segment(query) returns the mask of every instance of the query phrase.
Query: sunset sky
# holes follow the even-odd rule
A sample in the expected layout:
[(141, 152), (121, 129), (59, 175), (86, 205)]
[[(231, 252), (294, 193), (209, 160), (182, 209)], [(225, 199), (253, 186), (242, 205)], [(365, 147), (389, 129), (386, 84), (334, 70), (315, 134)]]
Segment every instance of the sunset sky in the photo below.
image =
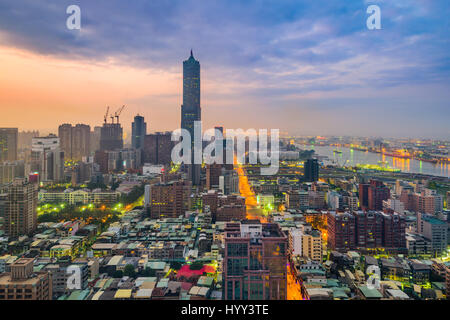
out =
[[(295, 134), (385, 136), (450, 138), (450, 0), (345, 1), (341, 0), (314, 1), (266, 0), (245, 1), (169, 0), (164, 1), (86, 0), (0, 0), (0, 127), (17, 127), (21, 130), (38, 129), (44, 133), (57, 132), (58, 125), (64, 123), (86, 123), (93, 126), (102, 124), (107, 104), (114, 111), (125, 103), (126, 109), (120, 118), (125, 130), (130, 132), (132, 118), (138, 113), (145, 117), (149, 132), (171, 130), (180, 127), (180, 107), (182, 99), (182, 61), (188, 58), (191, 47), (201, 64), (202, 114), (205, 129), (217, 125), (232, 128), (275, 128)], [(371, 31), (366, 28), (367, 6), (377, 3), (381, 9), (382, 30)], [(66, 7), (75, 3), (81, 7), (81, 30), (67, 30), (66, 25)]]

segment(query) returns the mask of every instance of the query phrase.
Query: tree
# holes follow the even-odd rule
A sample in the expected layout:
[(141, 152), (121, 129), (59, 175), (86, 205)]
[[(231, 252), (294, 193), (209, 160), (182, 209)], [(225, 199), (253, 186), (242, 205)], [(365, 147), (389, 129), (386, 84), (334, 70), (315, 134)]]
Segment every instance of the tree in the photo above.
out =
[(183, 264), (177, 261), (173, 261), (170, 263), (170, 267), (175, 270), (177, 270), (181, 269), (182, 265)]
[(115, 278), (122, 278), (123, 276), (123, 272), (121, 270), (117, 270), (113, 273), (112, 277)]
[(134, 266), (130, 264), (127, 264), (124, 269), (123, 275), (125, 276), (134, 277), (135, 277), (136, 274)]
[(201, 270), (203, 267), (203, 263), (199, 261), (195, 261), (197, 262), (193, 262), (190, 266), (190, 270)]

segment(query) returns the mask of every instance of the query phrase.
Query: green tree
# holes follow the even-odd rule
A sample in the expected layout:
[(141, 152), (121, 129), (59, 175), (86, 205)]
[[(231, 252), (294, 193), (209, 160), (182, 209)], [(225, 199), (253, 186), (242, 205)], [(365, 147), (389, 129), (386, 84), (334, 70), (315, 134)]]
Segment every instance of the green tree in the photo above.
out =
[(194, 262), (190, 265), (190, 270), (198, 270), (202, 269), (203, 265), (203, 263), (198, 261)]
[(175, 270), (177, 270), (181, 269), (182, 265), (183, 264), (177, 261), (173, 261), (170, 263), (170, 267)]
[(130, 264), (127, 264), (124, 269), (123, 275), (126, 276), (132, 277), (134, 278), (136, 274), (134, 266)]
[(112, 277), (115, 278), (121, 278), (123, 277), (123, 273), (122, 270), (117, 270), (113, 273)]

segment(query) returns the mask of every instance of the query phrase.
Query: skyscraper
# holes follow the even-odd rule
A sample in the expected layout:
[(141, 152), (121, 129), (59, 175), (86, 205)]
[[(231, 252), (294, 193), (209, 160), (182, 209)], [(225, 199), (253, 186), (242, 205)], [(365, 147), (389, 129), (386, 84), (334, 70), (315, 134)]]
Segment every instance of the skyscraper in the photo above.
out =
[(0, 162), (5, 161), (13, 161), (17, 160), (18, 134), (18, 128), (0, 128)]
[(144, 144), (145, 134), (146, 136), (147, 125), (143, 117), (138, 114), (138, 115), (134, 117), (134, 121), (132, 124), (132, 148), (136, 149), (140, 149), (143, 148)]
[[(200, 94), (200, 63), (193, 56), (192, 49), (191, 54), (187, 60), (183, 61), (183, 103), (181, 107), (181, 128), (188, 130), (190, 132), (192, 141), (192, 149), (193, 151), (194, 138), (194, 121), (201, 121)], [(193, 164), (194, 154), (192, 151), (192, 164), (186, 166), (188, 171), (188, 178), (194, 186), (200, 184), (200, 176), (201, 164)]]
[(318, 181), (319, 175), (319, 167), (318, 160), (316, 159), (309, 159), (305, 162), (304, 167), (304, 181), (307, 182), (313, 182)]

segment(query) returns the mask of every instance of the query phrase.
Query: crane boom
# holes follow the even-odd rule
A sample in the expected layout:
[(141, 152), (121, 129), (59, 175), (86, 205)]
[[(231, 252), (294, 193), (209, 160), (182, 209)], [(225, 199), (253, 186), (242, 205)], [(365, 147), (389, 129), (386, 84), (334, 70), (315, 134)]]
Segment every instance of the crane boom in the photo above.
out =
[(123, 110), (124, 110), (125, 106), (124, 104), (121, 108), (120, 108), (115, 112), (116, 122), (119, 123), (119, 117)]
[(104, 123), (108, 122), (107, 121), (108, 114), (109, 112), (109, 108), (111, 107), (107, 106), (107, 110), (105, 115), (104, 118)]

